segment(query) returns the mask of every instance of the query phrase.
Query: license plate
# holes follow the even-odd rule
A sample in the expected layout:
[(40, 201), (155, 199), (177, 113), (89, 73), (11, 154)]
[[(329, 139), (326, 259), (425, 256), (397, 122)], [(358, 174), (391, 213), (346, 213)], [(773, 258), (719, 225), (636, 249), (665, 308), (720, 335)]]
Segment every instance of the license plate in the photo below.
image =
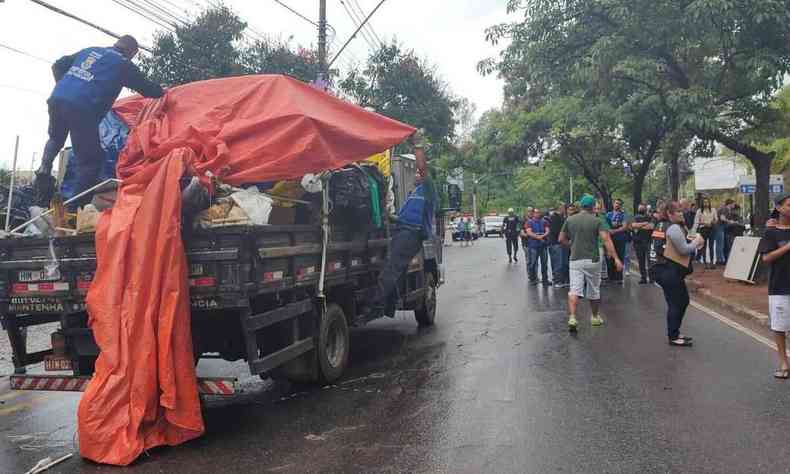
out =
[(22, 271), (18, 272), (18, 277), (17, 281), (22, 282), (33, 282), (50, 280), (53, 278), (48, 278), (45, 270), (38, 270), (36, 271)]
[(189, 269), (189, 276), (202, 276), (204, 273), (204, 268), (202, 264), (190, 264)]
[(51, 356), (47, 356), (44, 360), (45, 371), (69, 371), (73, 370), (73, 365), (71, 359), (65, 357)]

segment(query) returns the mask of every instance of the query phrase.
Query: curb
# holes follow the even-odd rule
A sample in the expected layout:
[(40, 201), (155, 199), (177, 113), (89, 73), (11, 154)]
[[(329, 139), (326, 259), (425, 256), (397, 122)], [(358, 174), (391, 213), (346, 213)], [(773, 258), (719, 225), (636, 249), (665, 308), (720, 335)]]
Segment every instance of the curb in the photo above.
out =
[(741, 317), (754, 321), (765, 327), (769, 327), (769, 316), (762, 313), (751, 309), (739, 304), (732, 302), (720, 296), (715, 295), (709, 290), (700, 286), (700, 284), (693, 279), (687, 280), (690, 291), (697, 295), (701, 296), (705, 299), (736, 314)]

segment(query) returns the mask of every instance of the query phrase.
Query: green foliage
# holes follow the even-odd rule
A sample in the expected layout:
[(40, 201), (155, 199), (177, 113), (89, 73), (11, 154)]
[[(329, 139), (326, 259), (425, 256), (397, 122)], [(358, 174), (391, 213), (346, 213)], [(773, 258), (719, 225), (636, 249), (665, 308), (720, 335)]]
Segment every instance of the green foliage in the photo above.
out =
[(374, 107), (377, 112), (403, 122), (425, 130), (426, 137), (434, 146), (436, 150), (446, 150), (454, 140), (456, 123), (455, 112), (460, 102), (453, 97), (446, 84), (439, 79), (433, 67), (410, 50), (405, 50), (394, 41), (371, 54), (364, 68), (353, 70), (339, 82), (339, 88), (358, 104), (364, 107)]

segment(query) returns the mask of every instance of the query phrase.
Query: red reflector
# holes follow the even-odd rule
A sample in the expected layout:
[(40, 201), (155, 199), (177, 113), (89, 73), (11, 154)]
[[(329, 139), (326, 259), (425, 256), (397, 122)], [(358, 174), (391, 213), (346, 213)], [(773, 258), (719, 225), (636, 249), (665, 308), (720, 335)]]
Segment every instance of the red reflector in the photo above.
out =
[(38, 286), (39, 291), (50, 291), (54, 290), (54, 284), (50, 283), (39, 283)]
[(196, 278), (191, 280), (191, 286), (199, 287), (203, 287), (216, 286), (216, 279), (213, 277), (204, 277), (202, 278)]
[(28, 285), (26, 284), (13, 284), (12, 289), (13, 292), (27, 292), (28, 290)]
[(78, 279), (77, 284), (78, 289), (89, 289), (91, 285), (91, 281), (79, 280)]

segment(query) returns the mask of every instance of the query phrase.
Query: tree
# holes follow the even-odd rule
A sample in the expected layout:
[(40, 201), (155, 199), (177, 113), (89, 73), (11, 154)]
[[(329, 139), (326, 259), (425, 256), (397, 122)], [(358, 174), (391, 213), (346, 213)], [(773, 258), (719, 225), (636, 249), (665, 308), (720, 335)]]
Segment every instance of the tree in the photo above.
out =
[(142, 68), (152, 80), (168, 85), (179, 85), (195, 81), (242, 74), (244, 70), (240, 64), (241, 51), (239, 47), (243, 32), (247, 25), (232, 10), (223, 6), (204, 11), (191, 23), (176, 27), (175, 32), (163, 32), (156, 35), (152, 54), (143, 58), (141, 62)]
[[(292, 45), (289, 41), (272, 38), (261, 39), (249, 44), (241, 42), (247, 24), (228, 7), (219, 6), (205, 11), (191, 22), (177, 27), (175, 32), (162, 32), (156, 36), (153, 54), (141, 60), (142, 69), (154, 80), (167, 85), (177, 85), (200, 80), (244, 74), (285, 74), (306, 82), (316, 79), (319, 71), (317, 50)], [(330, 78), (336, 75), (336, 71), (330, 71)]]
[(419, 57), (411, 50), (403, 50), (401, 46), (394, 42), (383, 46), (369, 56), (365, 68), (352, 70), (339, 84), (340, 89), (358, 104), (364, 107), (372, 107), (379, 113), (425, 130), (426, 137), (435, 147), (437, 151), (446, 150), (454, 140), (456, 123), (455, 112), (460, 102), (453, 97), (446, 84), (439, 79), (433, 67)]
[(572, 0), (561, 2), (550, 0), (509, 0), (509, 12), (523, 12), (523, 20), (495, 26), (488, 30), (488, 38), (494, 43), (508, 37), (512, 41), (499, 59), (483, 61), (480, 66), (483, 71), (498, 70), (508, 83), (509, 100), (516, 100), (537, 87), (553, 95), (563, 95), (575, 89), (574, 80), (586, 78), (589, 92), (618, 83), (636, 85), (640, 90), (662, 97), (678, 123), (704, 140), (714, 140), (745, 156), (754, 166), (758, 182), (756, 221), (762, 223), (768, 211), (768, 180), (773, 153), (762, 150), (749, 137), (749, 128), (772, 121), (776, 115), (769, 105), (771, 98), (790, 69), (790, 50), (786, 46), (790, 33), (790, 0), (704, 0)]

